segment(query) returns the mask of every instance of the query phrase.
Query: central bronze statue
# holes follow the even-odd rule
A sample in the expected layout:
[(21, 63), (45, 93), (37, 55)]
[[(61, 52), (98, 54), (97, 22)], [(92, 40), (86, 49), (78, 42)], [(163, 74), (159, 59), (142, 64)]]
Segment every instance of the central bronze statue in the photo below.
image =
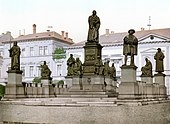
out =
[(14, 42), (13, 46), (9, 51), (11, 59), (11, 70), (20, 70), (20, 55), (21, 53), (20, 48), (17, 44), (17, 42)]
[(87, 41), (92, 42), (99, 42), (99, 34), (100, 22), (100, 18), (96, 15), (97, 13), (94, 9), (91, 16), (90, 15), (88, 19), (89, 27), (88, 36)]
[(123, 55), (125, 55), (125, 64), (123, 65), (127, 65), (127, 56), (130, 56), (131, 58), (131, 60), (130, 65), (134, 65), (134, 55), (137, 55), (138, 43), (138, 39), (133, 35), (135, 32), (135, 30), (133, 29), (131, 29), (127, 32), (130, 34), (124, 37), (123, 51)]
[(87, 42), (85, 44), (84, 49), (85, 53), (84, 51), (84, 58), (85, 56), (84, 60), (85, 60), (83, 64), (83, 73), (81, 74), (86, 75), (99, 75), (100, 71), (101, 69), (102, 71), (102, 65), (103, 67), (101, 60), (103, 59), (101, 58), (102, 52), (102, 48), (104, 48), (100, 45), (99, 40), (99, 33), (100, 23), (100, 19), (97, 15), (97, 13), (94, 9), (92, 12), (92, 15), (89, 16), (88, 21), (88, 25), (89, 29), (88, 31)]

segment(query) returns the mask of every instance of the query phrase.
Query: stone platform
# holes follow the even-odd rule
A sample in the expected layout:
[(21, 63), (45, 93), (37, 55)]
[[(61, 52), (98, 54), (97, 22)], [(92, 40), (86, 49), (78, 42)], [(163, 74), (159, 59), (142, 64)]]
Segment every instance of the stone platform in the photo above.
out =
[(115, 98), (40, 98), (38, 99), (17, 99), (10, 101), (0, 101), (0, 122), (11, 124), (15, 123), (30, 124), (50, 124), (54, 123), (61, 124), (134, 124), (138, 123), (143, 124), (166, 124), (170, 123), (170, 100), (161, 99), (153, 100), (155, 99), (146, 100), (148, 99), (138, 100), (119, 100)]

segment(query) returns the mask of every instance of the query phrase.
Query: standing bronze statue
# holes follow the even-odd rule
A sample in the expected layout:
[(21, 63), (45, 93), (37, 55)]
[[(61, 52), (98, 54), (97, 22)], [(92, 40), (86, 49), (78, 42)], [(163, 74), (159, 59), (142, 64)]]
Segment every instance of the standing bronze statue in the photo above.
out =
[(163, 61), (164, 57), (165, 57), (162, 51), (161, 52), (161, 48), (156, 49), (158, 50), (155, 55), (154, 58), (156, 61), (156, 72), (160, 73), (164, 72), (164, 68)]
[(130, 56), (131, 58), (131, 60), (130, 65), (134, 65), (134, 55), (137, 55), (138, 43), (138, 39), (133, 35), (135, 32), (135, 30), (133, 29), (131, 29), (127, 32), (130, 34), (124, 37), (123, 51), (123, 55), (125, 55), (125, 64), (124, 65), (128, 64), (127, 63), (127, 56)]
[(41, 78), (44, 79), (51, 79), (50, 74), (51, 76), (51, 71), (46, 63), (46, 62), (45, 60), (42, 66), (41, 64)]
[(88, 19), (89, 27), (88, 36), (87, 41), (92, 42), (99, 42), (99, 34), (100, 22), (100, 18), (96, 15), (97, 13), (94, 9), (91, 16), (90, 15)]
[(11, 59), (11, 70), (20, 70), (20, 55), (21, 53), (20, 48), (17, 44), (17, 42), (14, 42), (13, 46), (9, 51)]
[(152, 64), (148, 58), (145, 58), (146, 63), (145, 66), (144, 66), (141, 68), (142, 74), (141, 76), (152, 76)]

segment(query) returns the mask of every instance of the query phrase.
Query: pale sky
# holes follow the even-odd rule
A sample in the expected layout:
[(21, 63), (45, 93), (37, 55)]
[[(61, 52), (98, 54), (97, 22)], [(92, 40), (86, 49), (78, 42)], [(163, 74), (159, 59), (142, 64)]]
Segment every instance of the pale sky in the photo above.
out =
[(17, 37), (19, 34), (19, 30), (21, 30), (21, 34), (23, 34), (25, 29), (25, 34), (32, 34), (32, 25), (35, 24), (37, 25), (37, 32), (42, 32), (46, 31), (48, 26), (53, 26), (52, 31), (55, 31), (61, 34), (62, 29), (63, 30), (69, 33), (69, 37), (73, 39), (74, 42), (78, 42), (83, 41), (87, 39), (88, 25), (88, 18), (92, 13), (93, 9), (97, 11), (97, 14), (100, 18), (101, 22), (100, 31), (100, 35), (104, 34), (106, 29), (110, 29), (110, 31), (119, 32), (125, 32), (132, 28), (137, 31), (141, 29), (141, 27), (148, 29), (147, 25), (149, 21), (149, 16), (151, 16), (151, 29), (170, 28), (170, 0), (0, 0), (0, 33), (6, 33), (6, 31), (11, 31), (13, 37)]

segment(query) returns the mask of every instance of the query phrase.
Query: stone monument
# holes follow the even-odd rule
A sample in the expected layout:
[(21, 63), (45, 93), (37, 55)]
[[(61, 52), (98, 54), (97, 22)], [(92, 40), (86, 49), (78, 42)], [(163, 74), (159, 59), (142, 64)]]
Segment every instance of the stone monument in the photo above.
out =
[(72, 53), (71, 55), (70, 53), (70, 56), (67, 61), (67, 76), (65, 77), (66, 79), (67, 85), (69, 89), (72, 85), (74, 72), (74, 68), (75, 60)]
[(156, 49), (158, 50), (155, 55), (154, 58), (156, 62), (156, 66), (155, 71), (158, 73), (154, 75), (155, 80), (156, 81), (154, 82), (159, 84), (160, 95), (161, 97), (165, 97), (166, 95), (165, 79), (165, 74), (163, 73), (164, 71), (164, 63), (163, 65), (164, 61), (163, 61), (165, 57), (162, 51), (161, 52), (161, 48)]
[(145, 82), (146, 96), (148, 98), (152, 98), (155, 96), (153, 94), (154, 90), (157, 86), (157, 84), (155, 83), (153, 83), (152, 66), (152, 64), (148, 58), (145, 58), (146, 63), (141, 69), (142, 73), (141, 76), (141, 80), (144, 84)]
[(89, 27), (87, 41), (85, 44), (84, 49), (85, 55), (83, 66), (83, 74), (82, 78), (83, 86), (84, 91), (85, 89), (88, 90), (92, 89), (99, 90), (103, 90), (104, 84), (104, 77), (101, 73), (101, 70), (103, 65), (101, 61), (102, 47), (99, 42), (99, 33), (100, 23), (100, 19), (97, 15), (97, 13), (94, 9), (92, 13), (92, 14), (88, 19)]
[(10, 48), (9, 53), (9, 54), (11, 58), (11, 68), (7, 71), (8, 75), (8, 82), (6, 86), (5, 97), (6, 98), (17, 98), (24, 97), (25, 91), (25, 90), (22, 83), (22, 71), (20, 69), (20, 55), (21, 53), (20, 48), (17, 44), (17, 42), (14, 42), (12, 48)]
[[(138, 85), (136, 81), (136, 70), (137, 68), (134, 63), (134, 55), (137, 55), (138, 45), (138, 39), (133, 35), (135, 32), (135, 30), (133, 29), (131, 29), (128, 31), (129, 35), (125, 36), (123, 40), (124, 41), (123, 46), (123, 54), (125, 57), (124, 61), (125, 61), (124, 65), (122, 65), (121, 70), (121, 83), (119, 87), (119, 98), (135, 98), (138, 93)], [(130, 56), (131, 62), (130, 60), (130, 65), (127, 65), (127, 60), (128, 58), (126, 57)]]
[(43, 85), (43, 91), (44, 97), (49, 97), (50, 93), (50, 86), (52, 85), (50, 85), (52, 78), (50, 77), (51, 73), (51, 71), (46, 63), (46, 61), (44, 61), (43, 65), (40, 65), (41, 69), (41, 82)]

